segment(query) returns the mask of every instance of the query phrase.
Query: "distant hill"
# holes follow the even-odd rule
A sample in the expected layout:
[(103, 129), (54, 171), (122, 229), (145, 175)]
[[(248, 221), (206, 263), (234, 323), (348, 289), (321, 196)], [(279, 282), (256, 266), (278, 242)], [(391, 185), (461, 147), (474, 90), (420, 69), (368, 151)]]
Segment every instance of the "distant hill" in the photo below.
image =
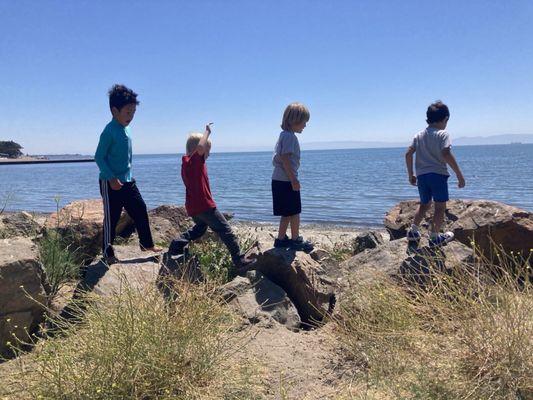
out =
[[(375, 148), (390, 148), (407, 147), (410, 143), (411, 137), (404, 142), (370, 141), (334, 141), (312, 142), (300, 142), (302, 150), (323, 150), (346, 149)], [(502, 135), (470, 137), (452, 137), (452, 144), (455, 146), (481, 145), (492, 145), (518, 143), (533, 143), (533, 134), (502, 134)], [(246, 152), (273, 151), (274, 143), (269, 146), (256, 146), (252, 147), (228, 146), (217, 147), (216, 152)]]
[(495, 145), (500, 144), (523, 143), (533, 143), (533, 134), (501, 134), (503, 135), (498, 135), (483, 137), (460, 137), (456, 139), (452, 139), (452, 143), (455, 145)]
[[(303, 150), (316, 150), (362, 148), (379, 148), (404, 147), (409, 145), (409, 141), (403, 142), (368, 141), (367, 141), (333, 141), (329, 142), (318, 142), (300, 143)], [(533, 143), (533, 134), (502, 134), (502, 135), (470, 137), (466, 137), (452, 138), (452, 144), (455, 146), (478, 145), (492, 145), (518, 143)]]
[(319, 150), (342, 149), (347, 149), (370, 148), (384, 148), (405, 147), (407, 144), (407, 142), (395, 142), (373, 141), (333, 141), (329, 142), (315, 142), (301, 143), (302, 150)]

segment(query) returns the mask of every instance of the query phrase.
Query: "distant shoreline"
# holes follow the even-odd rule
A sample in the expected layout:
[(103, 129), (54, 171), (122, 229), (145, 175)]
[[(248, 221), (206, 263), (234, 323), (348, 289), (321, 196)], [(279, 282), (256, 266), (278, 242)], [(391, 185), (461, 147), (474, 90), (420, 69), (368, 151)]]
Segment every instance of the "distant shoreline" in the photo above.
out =
[(26, 157), (21, 157), (14, 159), (4, 158), (0, 158), (0, 165), (9, 165), (32, 164), (42, 164), (65, 163), (73, 163), (90, 162), (94, 162), (94, 158), (86, 158), (64, 159), (52, 159), (32, 157), (24, 156)]

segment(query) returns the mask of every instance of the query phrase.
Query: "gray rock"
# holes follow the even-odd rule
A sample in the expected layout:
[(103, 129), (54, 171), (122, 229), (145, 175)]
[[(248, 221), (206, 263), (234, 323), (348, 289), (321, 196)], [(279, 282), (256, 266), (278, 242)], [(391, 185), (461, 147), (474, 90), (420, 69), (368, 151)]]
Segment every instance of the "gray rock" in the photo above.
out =
[[(533, 246), (533, 213), (512, 206), (497, 202), (482, 200), (452, 200), (447, 203), (447, 207), (443, 229), (450, 230), (455, 234), (456, 240), (470, 247), (475, 243), (475, 247), (488, 258), (493, 258), (494, 246), (501, 248), (507, 252), (521, 253), (527, 259)], [(418, 201), (404, 201), (392, 208), (385, 217), (385, 225), (390, 234), (392, 240), (405, 237), (418, 206)], [(422, 225), (429, 227), (431, 214), (428, 214)]]
[(335, 296), (332, 282), (325, 274), (319, 263), (314, 260), (306, 253), (283, 249), (274, 248), (259, 254), (253, 268), (260, 272), (285, 291), (296, 307), (303, 323), (311, 325), (315, 325), (323, 320), (324, 316), (332, 311), (335, 304)]
[(36, 246), (30, 239), (18, 237), (7, 239), (0, 239), (0, 355), (9, 355), (8, 340), (14, 345), (13, 335), (22, 340), (28, 341), (28, 336), (37, 330), (39, 323), (43, 321), (47, 299), (44, 284), (44, 273), (38, 260), (38, 255)]
[(356, 237), (352, 242), (353, 254), (355, 255), (367, 249), (372, 249), (384, 243), (383, 237), (382, 237), (381, 233), (374, 231), (366, 231)]
[(40, 223), (29, 213), (25, 212), (16, 212), (14, 213), (0, 214), (0, 238), (23, 237), (27, 237), (36, 236), (41, 231), (42, 227)]
[(94, 262), (88, 266), (83, 280), (80, 285), (86, 290), (91, 291), (100, 296), (109, 296), (121, 292), (125, 286), (131, 288), (140, 290), (150, 285), (155, 285), (159, 275), (160, 268), (160, 264), (158, 259), (149, 253), (142, 252), (138, 246), (130, 245), (132, 246), (115, 246), (115, 253), (120, 262), (111, 265), (107, 265), (101, 260)]
[(291, 330), (296, 331), (300, 328), (301, 321), (296, 308), (282, 288), (272, 282), (258, 271), (249, 271), (245, 277), (237, 277), (232, 281), (219, 288), (219, 293), (228, 303), (232, 307), (252, 324), (259, 324), (264, 327), (271, 327), (274, 320)]
[(349, 287), (349, 280), (373, 280), (383, 275), (408, 281), (423, 282), (430, 274), (433, 269), (437, 268), (441, 271), (454, 268), (462, 268), (471, 264), (473, 260), (473, 250), (455, 240), (439, 250), (432, 250), (423, 245), (418, 252), (407, 253), (408, 244), (406, 238), (388, 242), (378, 247), (360, 253), (340, 264), (339, 268), (344, 278), (341, 282), (341, 291), (346, 291)]

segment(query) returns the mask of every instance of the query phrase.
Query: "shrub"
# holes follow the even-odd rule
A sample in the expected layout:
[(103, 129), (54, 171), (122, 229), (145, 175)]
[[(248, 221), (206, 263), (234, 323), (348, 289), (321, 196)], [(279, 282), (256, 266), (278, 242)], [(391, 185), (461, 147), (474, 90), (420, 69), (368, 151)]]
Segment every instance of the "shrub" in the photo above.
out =
[[(230, 255), (225, 245), (217, 238), (209, 238), (202, 241), (192, 242), (190, 245), (190, 255), (197, 257), (204, 275), (210, 280), (216, 283), (222, 284), (230, 281), (237, 275)], [(256, 240), (250, 236), (247, 236), (239, 239), (240, 243), (241, 251), (245, 252), (253, 246)]]
[(166, 302), (156, 288), (132, 289), (125, 285), (122, 292), (108, 298), (93, 298), (84, 311), (81, 325), (73, 325), (66, 321), (55, 321), (60, 330), (60, 335), (48, 338), (42, 342), (30, 356), (20, 358), (20, 375), (17, 381), (17, 398), (48, 399), (159, 399), (238, 399), (252, 398), (252, 387), (240, 371), (227, 361), (236, 344), (234, 340), (228, 339), (228, 333), (234, 328), (234, 320), (225, 307), (214, 299), (205, 286), (196, 287), (182, 282), (174, 282), (173, 287), (177, 292), (176, 300), (171, 303)]
[(71, 246), (65, 238), (56, 231), (52, 231), (47, 232), (39, 242), (39, 259), (43, 266), (50, 289), (50, 297), (55, 296), (66, 282), (76, 279), (79, 275), (80, 267), (76, 259), (75, 252), (71, 250)]
[(531, 282), (527, 277), (530, 271), (530, 261), (511, 257), (512, 264), (496, 266), (487, 264), (487, 260), (478, 259), (473, 265), (464, 265), (459, 269), (445, 272), (434, 270), (426, 287), (412, 287), (386, 277), (379, 277), (371, 282), (358, 282), (341, 305), (339, 316), (336, 320), (336, 332), (351, 358), (364, 372), (357, 377), (358, 384), (364, 383), (366, 396), (357, 398), (379, 399), (386, 398), (419, 399), (524, 399), (533, 397), (533, 294)]

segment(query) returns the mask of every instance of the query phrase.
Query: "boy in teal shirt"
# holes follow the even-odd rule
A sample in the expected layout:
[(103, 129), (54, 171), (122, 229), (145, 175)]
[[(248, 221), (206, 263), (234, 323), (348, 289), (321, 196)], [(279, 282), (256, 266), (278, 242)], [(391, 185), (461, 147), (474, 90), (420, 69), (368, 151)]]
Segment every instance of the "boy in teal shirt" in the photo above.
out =
[(95, 160), (100, 170), (99, 179), (100, 192), (103, 198), (104, 212), (104, 224), (102, 250), (104, 260), (108, 263), (117, 262), (112, 245), (115, 237), (115, 230), (123, 208), (125, 209), (133, 220), (139, 237), (141, 249), (157, 252), (162, 250), (154, 246), (150, 229), (146, 205), (140, 193), (132, 176), (132, 149), (129, 125), (133, 119), (138, 103), (137, 94), (130, 89), (122, 85), (114, 85), (109, 92), (109, 104), (113, 119), (106, 126), (101, 135), (95, 155)]

